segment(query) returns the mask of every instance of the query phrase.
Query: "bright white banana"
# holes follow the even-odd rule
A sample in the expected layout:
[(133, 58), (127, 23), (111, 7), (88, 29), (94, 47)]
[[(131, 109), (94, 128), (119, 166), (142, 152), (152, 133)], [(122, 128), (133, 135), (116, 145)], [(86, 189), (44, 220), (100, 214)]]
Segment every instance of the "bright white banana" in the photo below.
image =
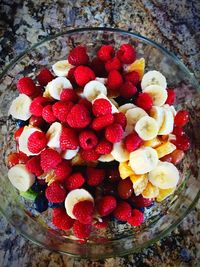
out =
[(85, 86), (83, 91), (83, 95), (87, 100), (92, 101), (99, 95), (102, 94), (106, 96), (107, 94), (107, 89), (103, 83), (98, 81), (92, 81), (88, 82)]
[(120, 106), (118, 110), (120, 111), (118, 112), (121, 112), (125, 114), (126, 114), (126, 113), (128, 110), (136, 107), (137, 106), (131, 103), (126, 103), (128, 104), (123, 104), (125, 105)]
[(65, 160), (69, 160), (75, 157), (77, 154), (79, 150), (79, 146), (76, 150), (67, 150), (62, 153), (62, 158), (67, 159)]
[(127, 121), (127, 125), (125, 129), (125, 132), (128, 134), (132, 132), (135, 128), (135, 125), (139, 119), (140, 120), (143, 117), (148, 115), (142, 108), (136, 107), (137, 108), (132, 108), (127, 111), (125, 115), (126, 115)]
[(94, 103), (95, 101), (95, 100), (103, 98), (104, 99), (105, 99), (111, 104), (112, 108), (112, 115), (114, 113), (118, 113), (119, 112), (117, 108), (113, 103), (113, 101), (108, 98), (108, 97), (101, 93), (102, 94), (100, 94), (91, 102)]
[(144, 89), (143, 92), (147, 93), (152, 97), (153, 101), (153, 105), (156, 106), (161, 106), (166, 102), (168, 94), (167, 96), (167, 90), (162, 87), (159, 85), (150, 85)]
[(135, 130), (140, 137), (142, 139), (146, 141), (149, 140), (151, 140), (157, 136), (159, 128), (158, 129), (158, 125), (156, 121), (156, 120), (149, 116), (145, 116), (141, 118), (138, 120), (135, 126)]
[(113, 146), (113, 150), (111, 151), (111, 155), (113, 156), (116, 161), (120, 162), (124, 162), (128, 161), (129, 157), (129, 152), (126, 150), (122, 141), (119, 142), (114, 144)]
[(107, 82), (107, 78), (96, 77), (96, 79), (95, 80), (99, 82), (100, 82), (105, 85)]
[(157, 153), (154, 148), (148, 147), (142, 147), (130, 153), (130, 158), (129, 164), (134, 172), (137, 174), (144, 174), (154, 169), (156, 166), (158, 162), (158, 157)]
[(101, 155), (98, 160), (98, 161), (103, 162), (110, 162), (115, 160), (113, 156), (111, 155), (113, 154), (108, 154), (104, 155)]
[(32, 101), (30, 97), (24, 94), (19, 94), (19, 96), (13, 100), (9, 110), (9, 114), (11, 114), (13, 118), (22, 120), (26, 121), (27, 120), (31, 117), (30, 108), (31, 103)]
[(48, 94), (53, 98), (57, 100), (60, 100), (60, 95), (62, 90), (65, 89), (73, 89), (71, 82), (65, 77), (57, 77), (48, 83), (45, 89), (44, 95)]
[(164, 111), (162, 107), (154, 106), (153, 106), (150, 111), (150, 116), (155, 119), (158, 125), (158, 128), (159, 130), (162, 125), (164, 121)]
[(166, 89), (167, 85), (166, 79), (162, 73), (158, 71), (154, 70), (150, 71), (149, 71), (146, 73), (144, 75), (141, 82), (141, 86), (142, 90), (143, 90), (150, 85), (158, 85), (162, 87), (164, 89)]
[(172, 133), (174, 125), (174, 117), (171, 110), (167, 109), (164, 109), (164, 118), (163, 123), (159, 130), (158, 135), (167, 135), (171, 133)]
[(61, 123), (57, 122), (53, 122), (55, 123), (52, 123), (46, 134), (46, 136), (48, 140), (47, 146), (51, 148), (57, 149), (60, 148), (60, 138), (62, 130), (62, 126)]
[(156, 167), (156, 168), (149, 172), (148, 176), (149, 180), (153, 185), (158, 187), (162, 189), (166, 189), (175, 187), (178, 183), (180, 178), (179, 176), (179, 172), (178, 170), (172, 163), (159, 161)]
[(73, 213), (73, 209), (75, 204), (81, 201), (86, 201), (86, 200), (90, 201), (94, 203), (94, 200), (92, 196), (89, 192), (84, 189), (76, 189), (71, 191), (70, 191), (67, 196), (65, 200), (65, 208), (67, 213), (71, 218), (76, 219), (76, 218)]
[(171, 105), (166, 104), (162, 106), (164, 109), (167, 109), (171, 111), (174, 117), (175, 117), (177, 112), (174, 107), (175, 106)]
[(69, 63), (68, 60), (63, 60), (56, 62), (52, 67), (54, 74), (59, 77), (65, 77), (67, 76), (70, 69), (74, 67), (74, 66)]
[(25, 164), (18, 164), (9, 169), (8, 173), (8, 177), (13, 186), (19, 190), (24, 192), (26, 191), (34, 184), (35, 180), (35, 176), (27, 170)]

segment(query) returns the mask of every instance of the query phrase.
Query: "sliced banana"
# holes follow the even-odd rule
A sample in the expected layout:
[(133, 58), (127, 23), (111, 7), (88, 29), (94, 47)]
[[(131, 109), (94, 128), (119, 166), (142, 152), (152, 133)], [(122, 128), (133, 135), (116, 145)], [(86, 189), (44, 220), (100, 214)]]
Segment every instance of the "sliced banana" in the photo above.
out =
[(178, 184), (180, 176), (179, 177), (179, 172), (178, 170), (172, 163), (159, 161), (156, 167), (157, 168), (155, 168), (149, 172), (148, 176), (149, 180), (153, 185), (158, 187), (162, 189), (167, 189), (175, 187)]
[(34, 184), (35, 180), (35, 176), (27, 170), (25, 164), (18, 164), (9, 169), (8, 173), (8, 177), (13, 186), (19, 190), (24, 192), (26, 191)]
[(159, 85), (150, 85), (144, 89), (143, 92), (147, 93), (152, 97), (153, 101), (153, 105), (156, 106), (161, 106), (166, 102), (167, 98), (167, 90), (162, 87)]
[(119, 171), (121, 179), (125, 179), (130, 176), (134, 174), (133, 170), (131, 168), (128, 164), (128, 162), (120, 162), (119, 167)]
[(46, 136), (48, 140), (47, 146), (51, 148), (57, 149), (60, 148), (60, 138), (62, 130), (62, 126), (61, 123), (57, 122), (53, 122), (55, 123), (52, 123), (46, 134)]
[(96, 77), (96, 79), (95, 80), (99, 82), (100, 82), (105, 85), (107, 82), (107, 78)]
[(154, 106), (153, 106), (150, 111), (150, 116), (155, 119), (158, 125), (159, 130), (162, 125), (164, 121), (164, 109), (162, 107)]
[(18, 143), (19, 141), (19, 150), (24, 153), (28, 156), (34, 155), (38, 155), (40, 153), (33, 153), (29, 151), (27, 143), (28, 143), (28, 139), (32, 133), (36, 132), (34, 131), (40, 131), (41, 133), (41, 130), (35, 127), (25, 126), (22, 133), (19, 138)]
[(67, 159), (65, 160), (69, 160), (75, 157), (77, 154), (79, 150), (79, 146), (76, 150), (67, 150), (62, 153), (62, 158)]
[(174, 107), (173, 105), (164, 104), (162, 107), (165, 109), (167, 109), (171, 111), (174, 117), (176, 116), (177, 112)]
[(74, 67), (74, 66), (69, 63), (68, 60), (63, 60), (56, 62), (52, 67), (54, 74), (59, 77), (65, 77), (67, 76), (70, 69)]
[(104, 155), (101, 155), (98, 160), (98, 161), (103, 162), (110, 162), (115, 160), (113, 156), (111, 155), (113, 154), (108, 154)]
[(128, 104), (125, 104), (121, 106), (120, 106), (118, 110), (120, 110), (118, 111), (123, 113), (126, 114), (126, 112), (130, 109), (138, 107), (137, 106), (131, 103), (126, 103)]
[(156, 186), (155, 186), (149, 182), (148, 183), (146, 187), (142, 193), (142, 196), (145, 198), (151, 198), (149, 199), (156, 198), (158, 196), (159, 192), (159, 188)]
[(117, 112), (118, 112), (118, 108), (119, 106), (117, 102), (112, 98), (110, 100), (113, 105), (117, 108)]
[(111, 104), (112, 108), (112, 115), (114, 113), (118, 113), (119, 112), (113, 101), (113, 99), (111, 100), (103, 94), (102, 93), (98, 95), (92, 102), (93, 104), (95, 100), (103, 98), (104, 99), (105, 99)]
[(154, 148), (148, 147), (142, 147), (130, 153), (130, 159), (129, 163), (132, 169), (135, 173), (136, 174), (144, 174), (154, 169), (156, 166), (158, 162), (158, 157), (157, 153)]
[(164, 89), (166, 89), (167, 85), (166, 79), (162, 73), (158, 71), (154, 70), (150, 71), (149, 71), (146, 73), (144, 75), (141, 82), (141, 86), (142, 90), (143, 90), (150, 85), (158, 85), (162, 87)]
[(150, 140), (146, 141), (145, 140), (143, 144), (145, 145), (143, 146), (149, 146), (153, 148), (155, 148), (161, 145), (162, 143), (162, 141), (157, 137), (154, 138)]
[(174, 125), (174, 117), (171, 111), (172, 110), (164, 109), (164, 120), (162, 125), (159, 130), (158, 135), (167, 135), (171, 133), (172, 133)]
[(112, 155), (116, 161), (121, 162), (125, 162), (129, 160), (129, 152), (125, 149), (124, 144), (121, 140), (120, 142), (114, 144), (113, 146), (113, 150), (111, 152)]
[(90, 201), (94, 203), (94, 200), (92, 196), (89, 192), (84, 189), (76, 189), (71, 191), (70, 191), (67, 196), (65, 200), (65, 208), (67, 213), (71, 218), (76, 219), (76, 218), (73, 213), (73, 209), (75, 204), (81, 201), (86, 201), (86, 200)]
[(137, 175), (133, 174), (135, 175), (130, 176), (131, 182), (132, 180), (134, 192), (136, 196), (140, 195), (144, 190), (146, 187), (148, 183), (148, 181), (147, 174)]
[(132, 108), (127, 111), (125, 115), (126, 115), (127, 121), (127, 125), (125, 129), (125, 132), (128, 134), (132, 132), (135, 128), (135, 124), (136, 124), (138, 120), (145, 116), (149, 116), (148, 115), (142, 108), (136, 107), (137, 108)]
[(103, 83), (98, 81), (91, 81), (87, 83), (84, 88), (83, 92), (83, 96), (90, 101), (93, 101), (98, 95), (102, 94), (106, 96), (107, 94), (107, 89)]
[(165, 157), (164, 156), (169, 154), (173, 152), (176, 148), (177, 147), (173, 144), (167, 141), (168, 142), (166, 142), (155, 148), (156, 151), (158, 155), (158, 159), (159, 158)]
[(13, 118), (22, 120), (26, 121), (27, 120), (31, 117), (30, 106), (32, 101), (31, 98), (24, 94), (19, 94), (19, 96), (13, 100), (9, 110), (9, 114), (12, 115)]
[(65, 89), (73, 89), (71, 82), (65, 77), (58, 77), (54, 79), (47, 84), (44, 94), (50, 95), (51, 97), (57, 100), (60, 100), (60, 95), (62, 90)]
[(173, 194), (176, 189), (176, 187), (172, 187), (174, 188), (164, 189), (159, 189), (159, 193), (157, 197), (156, 196), (156, 201), (159, 202), (163, 201), (165, 199), (169, 196)]
[(145, 117), (140, 118), (140, 120), (138, 120), (135, 126), (135, 130), (140, 137), (142, 139), (146, 141), (146, 140), (150, 140), (156, 137), (158, 133), (158, 125), (156, 121), (156, 120), (151, 117), (147, 116), (143, 116)]

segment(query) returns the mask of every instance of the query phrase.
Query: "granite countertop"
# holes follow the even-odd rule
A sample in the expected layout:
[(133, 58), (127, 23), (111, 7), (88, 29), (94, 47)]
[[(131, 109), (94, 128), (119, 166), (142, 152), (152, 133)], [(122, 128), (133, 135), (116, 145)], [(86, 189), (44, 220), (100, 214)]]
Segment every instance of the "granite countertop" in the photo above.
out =
[[(63, 30), (86, 26), (103, 26), (120, 28), (135, 32), (154, 40), (176, 54), (189, 68), (199, 81), (200, 79), (200, 54), (198, 41), (200, 38), (200, 20), (199, 16), (200, 4), (199, 0), (184, 1), (186, 0), (179, 1), (131, 0), (123, 1), (111, 0), (107, 1), (103, 0), (93, 1), (86, 0), (70, 1), (58, 0), (54, 1), (46, 0), (2, 0), (0, 11), (0, 50), (1, 54), (0, 63), (0, 68), (4, 67), (10, 60), (32, 44), (37, 42), (49, 34), (53, 34)], [(4, 267), (33, 266), (45, 267), (46, 266), (69, 266), (105, 266), (109, 267), (116, 266), (168, 267), (187, 266), (199, 266), (200, 258), (199, 240), (200, 238), (199, 229), (200, 222), (199, 215), (200, 203), (168, 237), (167, 237), (148, 248), (136, 254), (123, 257), (118, 257), (100, 261), (79, 260), (40, 248), (18, 235), (13, 227), (7, 223), (5, 219), (0, 216), (0, 266)]]

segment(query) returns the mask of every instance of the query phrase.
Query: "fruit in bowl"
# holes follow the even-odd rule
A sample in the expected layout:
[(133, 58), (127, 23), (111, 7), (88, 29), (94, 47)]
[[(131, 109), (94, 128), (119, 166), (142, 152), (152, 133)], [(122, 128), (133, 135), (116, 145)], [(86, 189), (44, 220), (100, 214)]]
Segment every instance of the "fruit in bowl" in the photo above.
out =
[(52, 69), (44, 68), (34, 75), (34, 79), (23, 77), (19, 79), (16, 86), (20, 94), (12, 102), (9, 111), (19, 127), (15, 132), (16, 148), (7, 158), (8, 177), (13, 186), (17, 188), (21, 196), (34, 202), (36, 212), (43, 212), (52, 207), (51, 218), (52, 224), (58, 229), (65, 231), (65, 235), (71, 235), (71, 230), (77, 239), (88, 239), (94, 229), (107, 228), (114, 217), (118, 224), (126, 223), (133, 227), (138, 227), (144, 222), (146, 209), (155, 202), (161, 202), (176, 191), (181, 182), (178, 165), (184, 157), (184, 153), (190, 148), (190, 141), (184, 130), (185, 125), (189, 122), (189, 114), (187, 110), (176, 110), (173, 104), (175, 100), (175, 91), (167, 86), (168, 82), (165, 77), (160, 71), (154, 70), (145, 71), (145, 58), (137, 58), (135, 49), (130, 43), (123, 43), (117, 50), (111, 45), (101, 45), (93, 59), (89, 57), (87, 49), (82, 45), (77, 46), (70, 51), (65, 60), (59, 60), (53, 64)]

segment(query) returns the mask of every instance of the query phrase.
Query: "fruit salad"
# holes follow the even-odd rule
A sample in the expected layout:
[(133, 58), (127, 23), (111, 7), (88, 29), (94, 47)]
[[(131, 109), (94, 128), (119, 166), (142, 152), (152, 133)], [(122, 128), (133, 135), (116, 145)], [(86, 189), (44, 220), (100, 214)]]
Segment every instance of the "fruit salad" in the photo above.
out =
[(57, 229), (65, 231), (65, 235), (72, 232), (77, 239), (88, 239), (93, 229), (107, 228), (113, 218), (119, 223), (126, 223), (133, 227), (139, 227), (145, 220), (145, 209), (173, 194), (181, 182), (178, 165), (184, 157), (184, 153), (190, 148), (190, 141), (185, 132), (184, 127), (189, 122), (189, 115), (187, 110), (176, 110), (173, 105), (175, 101), (175, 91), (168, 86), (168, 82), (161, 71), (153, 70), (145, 71), (145, 58), (138, 58), (134, 47), (129, 44), (123, 44), (117, 49), (110, 45), (102, 45), (93, 58), (89, 58), (86, 47), (79, 45), (72, 49), (65, 59), (55, 62), (51, 70), (46, 67), (37, 72), (33, 80), (29, 77), (23, 77), (15, 84), (20, 94), (13, 101), (8, 112), (16, 122), (17, 129), (13, 137), (16, 142), (16, 150), (7, 156), (8, 177), (13, 186), (18, 190), (21, 197), (33, 202), (34, 210), (41, 213), (51, 208), (51, 222)]

